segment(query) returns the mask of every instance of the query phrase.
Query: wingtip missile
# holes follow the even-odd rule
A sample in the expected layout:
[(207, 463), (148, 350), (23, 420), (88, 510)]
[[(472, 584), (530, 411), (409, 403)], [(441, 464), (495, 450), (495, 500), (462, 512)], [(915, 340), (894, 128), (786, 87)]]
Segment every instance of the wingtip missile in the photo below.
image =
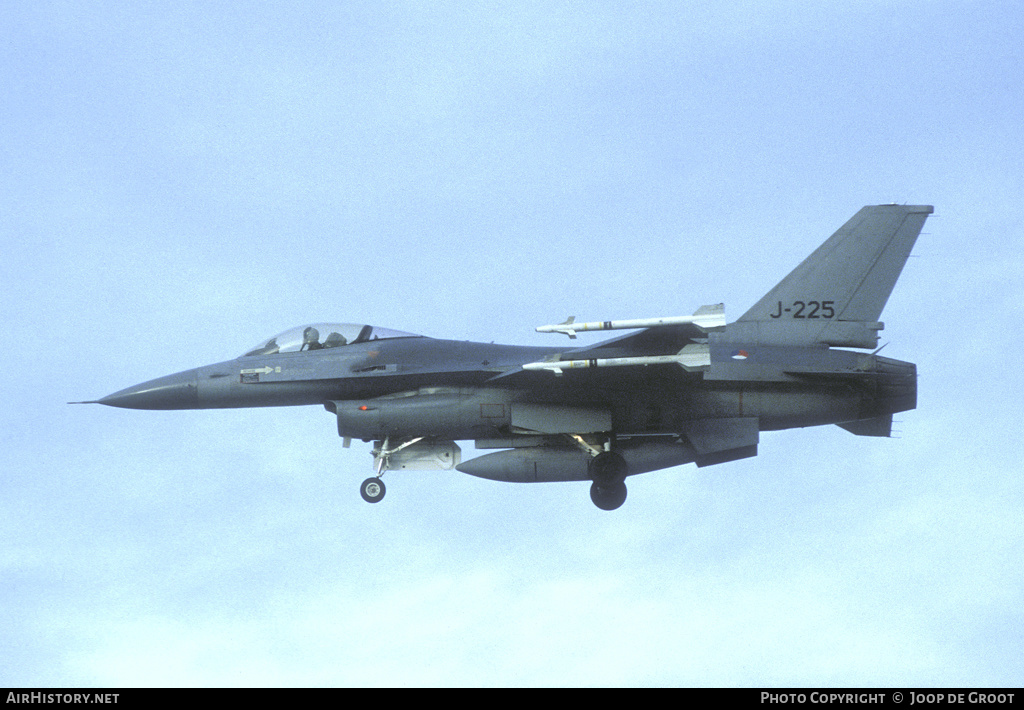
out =
[(521, 369), (529, 371), (548, 371), (560, 377), (566, 369), (576, 369), (596, 367), (622, 367), (676, 364), (689, 371), (699, 370), (711, 365), (709, 346), (705, 343), (690, 343), (674, 355), (609, 358), (566, 360), (548, 360), (523, 364)]
[(548, 333), (552, 333), (556, 332), (566, 334), (571, 339), (576, 339), (576, 330), (574, 326), (575, 316), (569, 316), (563, 323), (555, 325), (550, 325), (540, 326), (536, 328), (536, 332)]
[(684, 325), (693, 325), (705, 331), (726, 326), (724, 303), (702, 306), (693, 315), (672, 317), (576, 323), (575, 317), (571, 317), (561, 324), (538, 326), (535, 331), (546, 333), (562, 333), (575, 340), (577, 332), (629, 329), (635, 329)]

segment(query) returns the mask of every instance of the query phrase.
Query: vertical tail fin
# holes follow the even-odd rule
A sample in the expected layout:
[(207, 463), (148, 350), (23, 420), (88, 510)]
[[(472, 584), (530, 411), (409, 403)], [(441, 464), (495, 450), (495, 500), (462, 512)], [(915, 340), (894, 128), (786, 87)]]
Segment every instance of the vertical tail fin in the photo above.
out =
[(787, 335), (786, 340), (867, 347), (872, 345), (838, 341), (858, 339), (854, 332), (880, 330), (878, 320), (928, 215), (933, 212), (933, 207), (925, 205), (909, 206), (882, 205), (864, 207), (742, 316), (737, 322), (756, 322), (764, 326), (757, 329), (763, 336), (776, 329), (768, 324), (778, 324)]
[[(928, 215), (933, 212), (933, 206), (910, 206), (883, 205), (864, 207), (739, 319), (743, 321), (756, 320), (776, 320), (782, 317), (795, 318), (793, 303), (829, 302), (833, 318), (843, 321), (877, 321)], [(806, 311), (800, 314), (806, 319), (810, 314)], [(783, 306), (781, 315), (778, 308), (780, 301)], [(819, 309), (818, 318), (826, 316)]]

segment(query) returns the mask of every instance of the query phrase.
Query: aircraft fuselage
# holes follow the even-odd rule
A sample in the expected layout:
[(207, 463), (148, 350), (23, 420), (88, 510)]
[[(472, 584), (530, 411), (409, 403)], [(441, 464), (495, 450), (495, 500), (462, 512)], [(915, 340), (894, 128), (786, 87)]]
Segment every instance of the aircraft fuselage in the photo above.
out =
[[(913, 408), (917, 374), (913, 364), (849, 351), (808, 348), (738, 345), (726, 342), (712, 347), (711, 367), (701, 377), (671, 364), (591, 373), (569, 371), (560, 377), (547, 372), (519, 373), (518, 381), (505, 384), (499, 375), (526, 363), (557, 355), (563, 349), (490, 344), (416, 337), (362, 343), (331, 351), (299, 352), (246, 356), (181, 372), (124, 389), (98, 401), (122, 408), (163, 410), (318, 405), (347, 400), (360, 403), (385, 397), (381, 407), (398, 398), (446, 395), (450, 401), (478, 402), (484, 409), (479, 421), (463, 426), (426, 416), (413, 420), (419, 435), (461, 438), (507, 434), (511, 424), (507, 413), (514, 403), (544, 403), (607, 408), (615, 431), (625, 436), (678, 433), (686, 421), (756, 416), (763, 431), (864, 419)], [(351, 434), (358, 439), (377, 436), (355, 427)], [(405, 436), (413, 432), (393, 428), (392, 435)], [(746, 353), (741, 362), (729, 354), (737, 351)]]

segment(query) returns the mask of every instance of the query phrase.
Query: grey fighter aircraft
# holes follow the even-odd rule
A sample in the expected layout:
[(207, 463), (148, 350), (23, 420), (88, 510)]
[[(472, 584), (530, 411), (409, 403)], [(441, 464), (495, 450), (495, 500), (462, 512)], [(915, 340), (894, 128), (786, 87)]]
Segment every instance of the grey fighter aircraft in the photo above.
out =
[[(894, 413), (916, 408), (916, 365), (877, 355), (880, 315), (932, 206), (865, 206), (734, 323), (727, 323), (722, 305), (705, 306), (691, 316), (577, 323), (574, 318), (536, 330), (569, 335), (595, 330), (630, 330), (634, 332), (583, 347), (529, 347), (443, 340), (369, 325), (326, 323), (299, 327), (261, 342), (237, 358), (155, 379), (108, 395), (95, 403), (124, 408), (155, 410), (320, 405), (333, 414), (346, 448), (354, 438), (372, 443), (374, 475), (361, 484), (361, 497), (374, 504), (384, 498), (383, 474), (389, 470), (456, 470), (482, 478), (510, 482), (589, 481), (592, 502), (608, 511), (624, 504), (628, 476), (693, 462), (700, 468), (757, 455), (760, 432), (832, 424), (860, 436), (889, 437)], [(474, 440), (477, 449), (499, 450), (462, 462), (459, 440)]]

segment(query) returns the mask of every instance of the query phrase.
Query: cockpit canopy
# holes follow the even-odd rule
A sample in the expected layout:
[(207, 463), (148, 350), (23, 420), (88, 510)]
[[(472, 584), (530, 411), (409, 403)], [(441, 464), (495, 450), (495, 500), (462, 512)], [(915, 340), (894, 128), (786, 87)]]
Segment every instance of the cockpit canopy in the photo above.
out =
[(265, 341), (246, 352), (243, 356), (252, 356), (317, 350), (340, 347), (368, 341), (396, 338), (423, 337), (415, 334), (368, 325), (344, 323), (318, 323), (293, 328)]

